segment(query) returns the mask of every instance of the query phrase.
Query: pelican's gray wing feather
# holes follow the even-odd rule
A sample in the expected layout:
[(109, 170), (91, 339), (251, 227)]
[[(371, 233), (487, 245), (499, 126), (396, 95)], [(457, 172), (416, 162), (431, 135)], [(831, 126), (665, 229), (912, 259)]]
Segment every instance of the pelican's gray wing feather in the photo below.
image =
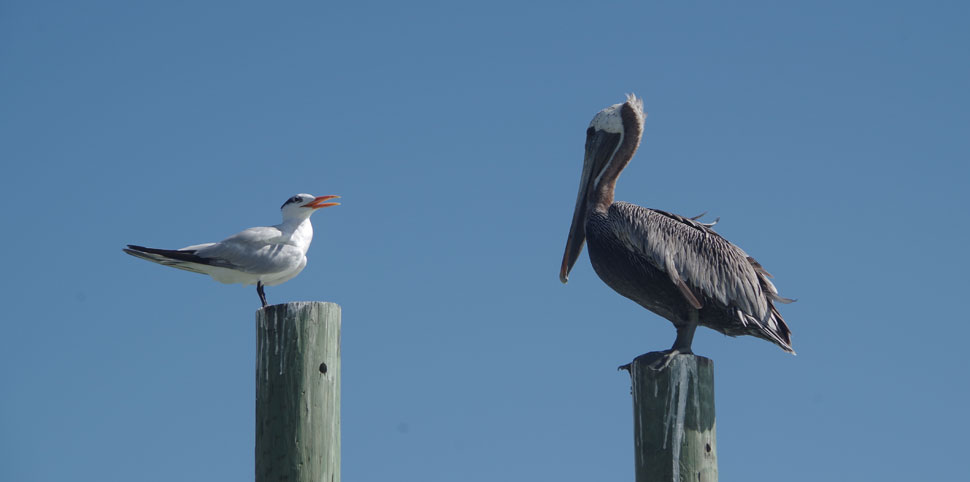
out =
[(763, 267), (740, 248), (720, 236), (708, 225), (692, 219), (662, 211), (649, 209), (619, 201), (611, 206), (609, 214), (620, 218), (610, 224), (617, 237), (627, 248), (670, 276), (672, 282), (679, 287), (688, 302), (698, 309), (705, 303), (715, 301), (733, 312), (742, 325), (757, 324), (755, 328), (787, 350), (791, 351), (789, 329), (771, 301), (787, 302), (792, 301), (779, 296)]

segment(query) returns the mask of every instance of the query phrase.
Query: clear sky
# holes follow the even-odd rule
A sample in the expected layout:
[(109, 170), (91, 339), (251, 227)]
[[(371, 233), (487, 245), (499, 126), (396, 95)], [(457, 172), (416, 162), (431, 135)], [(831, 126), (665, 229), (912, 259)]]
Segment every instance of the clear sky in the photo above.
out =
[(629, 378), (615, 368), (648, 351), (670, 347), (673, 326), (604, 286), (582, 254), (566, 286), (557, 277), (580, 174), (585, 130), (595, 112), (636, 92), (649, 112), (642, 147), (618, 183), (617, 199), (688, 215), (721, 217), (717, 229), (772, 271), (782, 294), (800, 301), (780, 309), (793, 331), (794, 357), (765, 341), (698, 330), (694, 350), (715, 360), (719, 469), (723, 481), (939, 480), (964, 473), (970, 380), (964, 347), (970, 331), (967, 309), (970, 106), (970, 7), (961, 2), (503, 2), (60, 2), (5, 0), (0, 6), (0, 207), (4, 236), (0, 354), (0, 481), (240, 481), (253, 477), (256, 289), (219, 284), (206, 277), (147, 263), (121, 253), (125, 243), (171, 248), (221, 239), (246, 227), (278, 223), (280, 205), (294, 193), (340, 194), (344, 205), (317, 213), (308, 267), (297, 279), (267, 290), (270, 303), (303, 300), (335, 301), (343, 306), (343, 478), (350, 481), (632, 480), (633, 440)]

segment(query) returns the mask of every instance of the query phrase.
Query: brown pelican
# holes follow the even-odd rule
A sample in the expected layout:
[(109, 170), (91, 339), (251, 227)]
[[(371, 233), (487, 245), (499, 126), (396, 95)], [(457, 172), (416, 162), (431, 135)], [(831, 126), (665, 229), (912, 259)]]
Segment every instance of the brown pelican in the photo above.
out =
[(677, 353), (692, 353), (691, 346), (696, 326), (702, 325), (730, 336), (751, 335), (773, 342), (787, 352), (793, 353), (789, 329), (773, 302), (788, 303), (794, 301), (779, 296), (768, 272), (742, 249), (726, 240), (711, 229), (714, 223), (706, 224), (690, 218), (614, 200), (614, 188), (620, 173), (630, 161), (640, 144), (645, 116), (641, 100), (630, 94), (625, 102), (608, 107), (596, 114), (587, 130), (584, 165), (577, 199), (560, 271), (560, 279), (564, 284), (586, 241), (592, 266), (601, 279), (617, 292), (672, 322), (677, 330), (676, 341), (653, 366), (662, 370)]
[(283, 222), (275, 226), (249, 228), (219, 242), (195, 245), (175, 250), (160, 249), (131, 245), (122, 250), (127, 254), (160, 264), (188, 271), (209, 275), (217, 281), (228, 284), (239, 283), (246, 285), (256, 284), (259, 297), (263, 307), (268, 305), (263, 287), (278, 285), (294, 277), (303, 270), (307, 262), (306, 254), (312, 240), (313, 230), (309, 217), (318, 209), (340, 205), (336, 202), (324, 202), (340, 197), (335, 195), (317, 196), (306, 194), (298, 194), (288, 199), (281, 207)]

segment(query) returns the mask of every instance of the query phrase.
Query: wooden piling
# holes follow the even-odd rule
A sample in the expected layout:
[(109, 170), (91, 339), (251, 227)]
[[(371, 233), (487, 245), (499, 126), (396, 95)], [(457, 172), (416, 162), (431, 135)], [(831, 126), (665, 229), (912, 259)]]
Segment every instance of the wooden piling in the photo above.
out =
[(255, 452), (255, 482), (287, 481), (294, 482), (340, 482), (340, 333), (341, 311), (338, 304), (319, 302), (296, 302), (264, 307), (257, 312), (256, 423)]
[(655, 352), (638, 357), (627, 367), (631, 376), (634, 411), (635, 471), (636, 482), (717, 482), (716, 425), (714, 402), (713, 363), (710, 359), (693, 355), (677, 355), (665, 369), (658, 371), (648, 367), (662, 354)]

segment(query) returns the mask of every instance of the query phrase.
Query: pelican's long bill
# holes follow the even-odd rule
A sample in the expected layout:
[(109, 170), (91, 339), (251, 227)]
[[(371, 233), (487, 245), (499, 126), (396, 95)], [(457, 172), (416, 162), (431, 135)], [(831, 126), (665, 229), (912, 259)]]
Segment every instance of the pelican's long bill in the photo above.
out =
[(583, 169), (571, 226), (568, 235), (560, 272), (560, 281), (564, 284), (568, 282), (568, 276), (584, 246), (586, 235), (585, 228), (590, 208), (590, 200), (594, 191), (600, 183), (600, 179), (612, 160), (622, 140), (622, 134), (609, 132), (590, 127), (587, 131), (587, 135)]
[(315, 209), (336, 206), (341, 204), (337, 202), (327, 203), (323, 201), (340, 198), (340, 196), (334, 195), (326, 195), (324, 196), (319, 196), (315, 198), (311, 201), (302, 206)]

